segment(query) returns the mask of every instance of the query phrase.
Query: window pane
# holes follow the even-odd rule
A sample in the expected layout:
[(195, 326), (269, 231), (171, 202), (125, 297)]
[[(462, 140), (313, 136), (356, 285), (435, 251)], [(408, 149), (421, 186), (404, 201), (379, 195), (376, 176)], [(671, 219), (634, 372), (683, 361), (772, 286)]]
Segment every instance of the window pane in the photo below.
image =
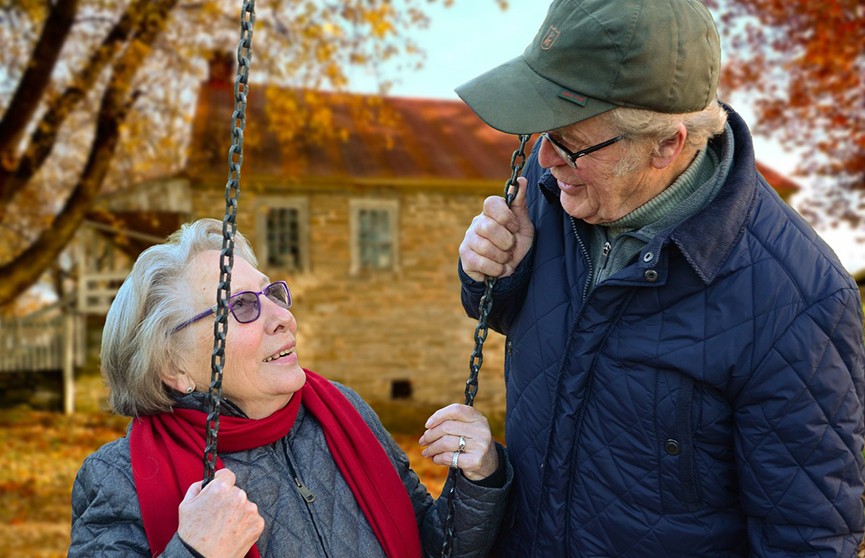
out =
[(360, 257), (360, 263), (361, 267), (384, 269), (392, 267), (393, 258), (392, 249), (392, 232), (389, 211), (380, 209), (362, 209), (358, 211), (359, 234), (358, 245)]
[(298, 208), (272, 208), (268, 210), (267, 221), (267, 266), (280, 267), (290, 270), (299, 270), (301, 266), (299, 212)]

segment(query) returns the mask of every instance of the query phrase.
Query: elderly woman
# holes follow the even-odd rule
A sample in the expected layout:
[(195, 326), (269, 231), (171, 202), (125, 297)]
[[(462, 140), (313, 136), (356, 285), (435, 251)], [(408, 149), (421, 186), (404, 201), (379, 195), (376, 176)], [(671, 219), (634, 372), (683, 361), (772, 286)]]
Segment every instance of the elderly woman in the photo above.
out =
[[(354, 392), (300, 367), (289, 287), (258, 272), (255, 255), (241, 234), (236, 237), (228, 336), (226, 342), (219, 438), (219, 459), (213, 481), (201, 488), (212, 342), (212, 293), (218, 283), (222, 223), (207, 218), (184, 226), (164, 244), (152, 247), (141, 254), (109, 310), (103, 334), (102, 369), (110, 389), (110, 404), (116, 412), (133, 417), (127, 436), (105, 445), (85, 460), (74, 483), (70, 556), (240, 557), (245, 556), (413, 557), (440, 553), (447, 505), (444, 498), (435, 502), (409, 466), (407, 457), (382, 426), (372, 409)], [(463, 477), (455, 489), (455, 556), (485, 556), (498, 530), (512, 475), (502, 447), (493, 442), (486, 418), (469, 406), (451, 405), (433, 413), (420, 440), (424, 455), (437, 464), (458, 466)]]

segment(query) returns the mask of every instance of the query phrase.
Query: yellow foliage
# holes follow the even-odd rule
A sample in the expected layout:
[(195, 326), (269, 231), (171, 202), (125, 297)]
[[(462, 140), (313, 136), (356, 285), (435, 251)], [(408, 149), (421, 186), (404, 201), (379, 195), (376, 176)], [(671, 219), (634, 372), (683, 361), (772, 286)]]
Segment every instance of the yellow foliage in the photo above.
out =
[(38, 23), (42, 22), (48, 14), (44, 0), (16, 0), (14, 3), (16, 6), (26, 18)]
[(364, 21), (369, 25), (373, 37), (379, 38), (383, 38), (394, 31), (393, 22), (393, 7), (388, 4), (383, 4), (377, 8), (368, 10), (364, 12), (363, 17)]

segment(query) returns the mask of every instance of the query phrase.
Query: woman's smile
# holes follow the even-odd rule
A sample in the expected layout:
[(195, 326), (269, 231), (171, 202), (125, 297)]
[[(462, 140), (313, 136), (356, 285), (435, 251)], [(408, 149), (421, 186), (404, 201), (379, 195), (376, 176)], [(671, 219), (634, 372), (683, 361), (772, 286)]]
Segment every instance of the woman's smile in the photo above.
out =
[(295, 347), (282, 349), (264, 359), (265, 363), (293, 364), (297, 362)]

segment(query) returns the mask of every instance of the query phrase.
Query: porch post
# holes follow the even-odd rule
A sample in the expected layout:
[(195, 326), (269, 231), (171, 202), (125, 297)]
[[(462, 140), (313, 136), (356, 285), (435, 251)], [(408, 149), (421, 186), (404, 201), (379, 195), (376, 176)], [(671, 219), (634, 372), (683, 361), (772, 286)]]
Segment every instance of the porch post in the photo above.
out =
[(63, 394), (64, 402), (63, 407), (65, 415), (70, 415), (74, 413), (74, 383), (76, 327), (76, 321), (73, 311), (67, 310), (64, 314), (64, 321), (63, 334), (64, 342), (63, 365)]

